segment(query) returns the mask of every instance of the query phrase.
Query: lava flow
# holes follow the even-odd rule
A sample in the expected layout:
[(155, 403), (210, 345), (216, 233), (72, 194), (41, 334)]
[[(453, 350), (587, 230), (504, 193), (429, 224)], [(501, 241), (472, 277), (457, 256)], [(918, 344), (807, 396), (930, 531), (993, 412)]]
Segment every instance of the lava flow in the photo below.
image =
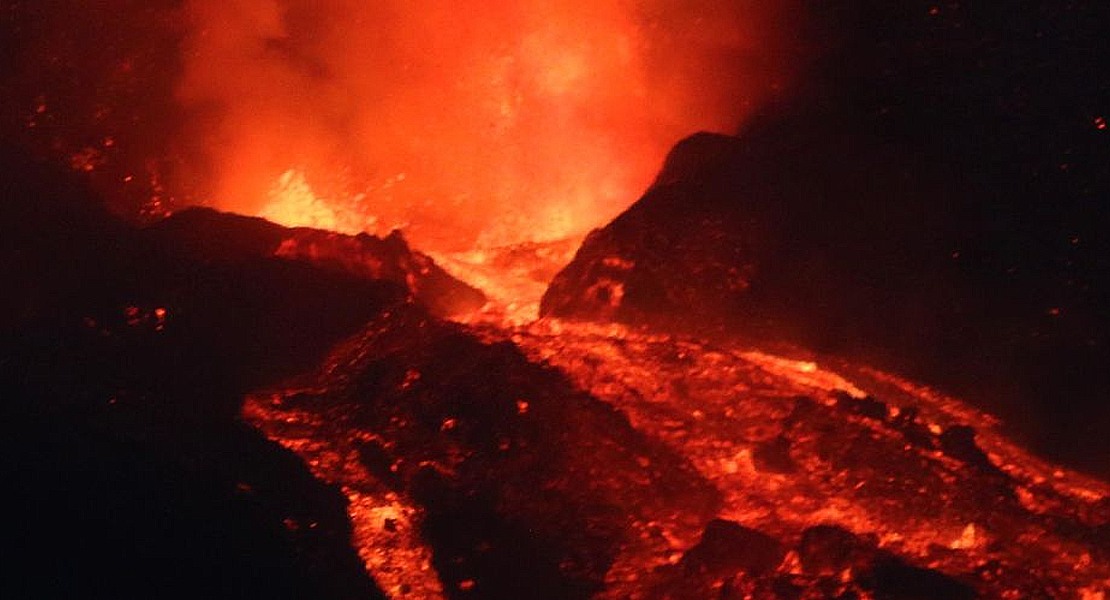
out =
[[(862, 597), (1027, 597), (1036, 596), (1101, 598), (1110, 584), (1110, 563), (1104, 537), (1110, 521), (1110, 486), (1041, 461), (1000, 435), (997, 421), (957, 400), (870, 368), (795, 360), (751, 348), (634, 330), (616, 324), (590, 324), (547, 319), (522, 323), (503, 310), (487, 308), (449, 335), (478, 339), (488, 360), (509, 343), (536, 369), (570, 381), (560, 394), (589, 393), (588, 403), (613, 406), (656, 453), (643, 449), (637, 461), (655, 475), (631, 475), (603, 450), (573, 449), (591, 460), (584, 512), (610, 502), (643, 517), (625, 521), (606, 516), (591, 517), (619, 528), (599, 597), (702, 597), (746, 590), (750, 597), (793, 597), (782, 586), (808, 598), (857, 593)], [(319, 477), (344, 487), (360, 553), (388, 593), (401, 597), (438, 598), (473, 591), (490, 594), (488, 575), (461, 557), (463, 575), (441, 577), (431, 566), (427, 532), (422, 538), (420, 494), (401, 482), (417, 460), (451, 481), (489, 449), (456, 431), (502, 427), (482, 409), (457, 405), (490, 399), (470, 396), (474, 378), (491, 378), (476, 388), (492, 398), (514, 393), (510, 419), (528, 419), (551, 408), (518, 387), (516, 369), (439, 356), (419, 341), (386, 350), (374, 336), (391, 337), (388, 317), (335, 354), (317, 376), (290, 389), (269, 390), (252, 396), (244, 414), (268, 435), (300, 454)], [(711, 516), (776, 539), (783, 550), (768, 550), (770, 565), (690, 571), (702, 528)], [(405, 441), (428, 411), (445, 411), (424, 435), (444, 438), (447, 451), (412, 454)], [(685, 499), (650, 500), (645, 494), (667, 494), (651, 482), (667, 482), (667, 468), (696, 478), (712, 491), (684, 492)], [(887, 580), (854, 551), (855, 544), (905, 565)], [(512, 426), (494, 444), (493, 454), (525, 453)], [(555, 505), (571, 467), (555, 466), (547, 487)], [(521, 507), (501, 506), (502, 519), (534, 524), (527, 500)], [(518, 467), (503, 466), (525, 458), (496, 458), (487, 477), (509, 477)], [(557, 418), (539, 428), (591, 428), (587, 421), (563, 425)], [(634, 444), (617, 434), (600, 434), (602, 444)], [(387, 374), (399, 360), (411, 367), (393, 378)], [(415, 402), (427, 407), (414, 414), (397, 402)], [(439, 397), (429, 386), (458, 385)], [(922, 586), (927, 591), (899, 591), (899, 585)], [(367, 421), (367, 409), (390, 413)]]

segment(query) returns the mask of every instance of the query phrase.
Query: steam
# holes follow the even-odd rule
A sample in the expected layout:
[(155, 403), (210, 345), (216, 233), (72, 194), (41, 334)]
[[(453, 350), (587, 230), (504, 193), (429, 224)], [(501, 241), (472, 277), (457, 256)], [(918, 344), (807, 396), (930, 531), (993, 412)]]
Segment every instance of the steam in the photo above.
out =
[[(189, 0), (185, 6), (188, 29), (178, 99), (189, 110), (188, 141), (211, 170), (212, 200), (220, 207), (293, 221), (331, 215), (347, 230), (406, 226), (409, 235), (428, 248), (447, 248), (565, 237), (601, 224), (634, 200), (652, 178), (669, 146), (696, 130), (732, 131), (781, 79), (785, 60), (772, 34), (775, 12), (753, 2), (650, 0), (605, 3), (594, 0), (499, 0), (465, 3), (436, 0)], [(296, 201), (286, 206), (279, 191), (296, 181)]]

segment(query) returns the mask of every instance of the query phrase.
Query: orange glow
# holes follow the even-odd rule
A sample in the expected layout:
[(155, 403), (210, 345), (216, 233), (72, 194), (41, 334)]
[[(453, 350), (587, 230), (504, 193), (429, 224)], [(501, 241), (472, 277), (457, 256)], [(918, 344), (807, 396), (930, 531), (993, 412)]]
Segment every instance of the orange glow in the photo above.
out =
[(463, 7), (439, 0), (368, 2), (349, 0), (191, 0), (185, 5), (190, 29), (178, 99), (196, 111), (189, 140), (211, 170), (213, 204), (222, 209), (266, 216), (282, 223), (336, 228), (346, 231), (406, 229), (406, 237), (423, 249), (452, 251), (579, 235), (613, 217), (646, 187), (670, 145), (696, 130), (734, 131), (747, 113), (781, 83), (788, 60), (772, 32), (777, 9), (717, 1), (678, 3), (660, 0), (632, 2), (553, 1), (485, 2)]
[(338, 209), (336, 204), (318, 197), (305, 179), (304, 174), (294, 170), (289, 170), (278, 177), (267, 194), (267, 202), (262, 208), (258, 215), (273, 222), (290, 227), (303, 226), (352, 234), (356, 234), (373, 227), (376, 220), (368, 215), (358, 219), (351, 213)]
[(442, 587), (431, 565), (431, 552), (420, 538), (417, 523), (418, 510), (401, 495), (382, 489), (356, 458), (355, 444), (366, 439), (331, 440), (333, 445), (323, 445), (312, 439), (312, 435), (321, 425), (320, 419), (306, 411), (284, 410), (280, 419), (270, 421), (275, 407), (280, 405), (280, 397), (249, 397), (243, 415), (270, 437), (301, 456), (318, 477), (331, 483), (339, 483), (348, 502), (347, 511), (353, 527), (353, 543), (366, 566), (377, 582), (390, 596), (426, 599), (443, 598)]
[[(1110, 486), (1037, 458), (1002, 435), (997, 421), (952, 397), (874, 369), (846, 363), (833, 365), (791, 358), (730, 344), (707, 344), (699, 340), (633, 330), (622, 325), (542, 320), (521, 326), (485, 322), (468, 328), (489, 342), (512, 341), (533, 361), (557, 367), (579, 387), (623, 412), (639, 432), (674, 449), (723, 494), (719, 516), (790, 540), (811, 526), (831, 524), (876, 539), (881, 548), (952, 576), (963, 577), (996, 561), (1023, 572), (1036, 570), (1066, 597), (1097, 597), (1110, 579), (1110, 562), (1085, 540), (1044, 524), (1069, 520), (1086, 525), (1102, 523)], [(318, 476), (347, 490), (358, 551), (387, 590), (411, 589), (406, 598), (444, 598), (444, 588), (429, 565), (430, 548), (414, 532), (414, 509), (363, 469), (351, 444), (376, 435), (358, 428), (336, 429), (335, 406), (324, 412), (286, 406), (284, 398), (296, 398), (307, 390), (296, 388), (249, 396), (243, 416), (271, 437), (302, 456)], [(647, 525), (661, 535), (630, 535), (607, 575), (605, 597), (651, 597), (644, 588), (658, 568), (674, 562), (698, 540), (697, 520), (679, 510)], [(976, 443), (989, 463), (986, 471), (971, 467), (931, 445), (908, 443), (896, 424), (922, 427), (935, 440), (955, 426), (973, 424)], [(788, 437), (787, 469), (768, 469), (759, 451), (767, 442)], [(885, 401), (886, 416), (845, 411), (854, 402), (866, 402), (874, 396)], [(1019, 582), (990, 582), (1002, 597), (1023, 597)], [(798, 560), (788, 557), (776, 569), (781, 575), (801, 575)], [(327, 396), (328, 366), (311, 392)], [(996, 489), (1003, 478), (1015, 490), (1013, 499)], [(528, 400), (516, 401), (520, 413), (529, 411)], [(446, 420), (443, 429), (455, 428), (454, 418)], [(382, 514), (390, 514), (390, 527), (383, 526)]]
[(481, 311), (460, 319), (469, 322), (488, 322), (521, 325), (534, 321), (538, 317), (540, 300), (551, 278), (572, 259), (582, 240), (580, 236), (546, 242), (526, 242), (507, 246), (480, 248), (454, 253), (433, 253), (433, 259), (454, 276), (482, 290), (489, 301)]

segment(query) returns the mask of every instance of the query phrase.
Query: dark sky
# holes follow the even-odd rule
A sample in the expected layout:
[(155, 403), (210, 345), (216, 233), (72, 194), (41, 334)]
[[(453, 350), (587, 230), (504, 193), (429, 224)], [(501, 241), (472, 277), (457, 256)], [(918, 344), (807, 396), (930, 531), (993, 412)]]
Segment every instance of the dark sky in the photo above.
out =
[(900, 215), (895, 197), (888, 213), (909, 222), (915, 211), (943, 218), (930, 225), (957, 273), (950, 296), (984, 308), (982, 316), (951, 336), (968, 340), (968, 348), (952, 358), (946, 377), (1022, 431), (1041, 452), (1103, 472), (1110, 461), (1110, 445), (1101, 442), (1110, 424), (1110, 173), (1110, 61), (1103, 49), (1110, 26), (1110, 5), (1094, 1), (1010, 2), (895, 2), (845, 0), (828, 3), (808, 2), (805, 10), (813, 60), (811, 76), (801, 80), (793, 108), (837, 121), (828, 128), (860, 131), (860, 137), (877, 138), (905, 162), (928, 168), (946, 191), (924, 206), (906, 205)]

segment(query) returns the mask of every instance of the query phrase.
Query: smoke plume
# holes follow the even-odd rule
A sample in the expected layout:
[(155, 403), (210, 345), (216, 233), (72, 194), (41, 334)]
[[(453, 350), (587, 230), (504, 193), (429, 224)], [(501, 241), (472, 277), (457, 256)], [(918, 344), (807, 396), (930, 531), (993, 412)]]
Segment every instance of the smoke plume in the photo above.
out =
[(575, 235), (604, 222), (630, 203), (650, 181), (670, 145), (696, 130), (734, 131), (746, 115), (782, 83), (788, 58), (775, 34), (781, 13), (755, 2), (651, 0), (597, 2), (593, 0), (491, 0), (469, 3), (436, 0), (189, 0), (184, 7), (187, 26), (177, 98), (191, 115), (185, 130), (192, 153), (207, 163), (212, 203), (222, 208), (267, 216), (288, 223), (374, 231), (404, 226), (408, 235), (426, 247), (443, 249)]

